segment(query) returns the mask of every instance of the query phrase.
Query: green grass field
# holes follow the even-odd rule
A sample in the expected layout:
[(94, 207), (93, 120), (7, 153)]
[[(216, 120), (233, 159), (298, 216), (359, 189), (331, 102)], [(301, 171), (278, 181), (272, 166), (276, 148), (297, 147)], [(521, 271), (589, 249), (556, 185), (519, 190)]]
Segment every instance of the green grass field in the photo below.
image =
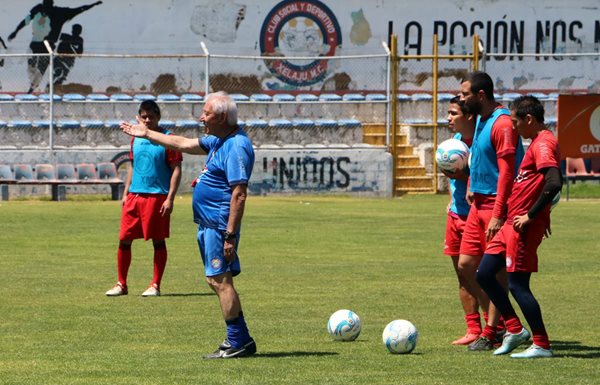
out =
[[(240, 251), (243, 273), (236, 279), (247, 320), (260, 352), (248, 359), (205, 361), (200, 356), (213, 350), (225, 335), (216, 297), (205, 284), (196, 244), (189, 197), (177, 199), (168, 248), (170, 253), (160, 298), (141, 298), (152, 274), (151, 243), (134, 242), (128, 297), (108, 298), (103, 293), (116, 282), (116, 250), (120, 205), (115, 201), (13, 201), (0, 203), (0, 274), (0, 384), (371, 384), (600, 384), (600, 340), (595, 325), (600, 308), (598, 223), (600, 200), (571, 200), (560, 204), (553, 214), (553, 236), (542, 244), (540, 271), (531, 281), (542, 307), (556, 357), (551, 359), (526, 361), (475, 353), (449, 343), (465, 331), (451, 260), (441, 255), (447, 196), (423, 195), (389, 200), (340, 197), (251, 197), (248, 202)], [(389, 320), (407, 318), (419, 328), (420, 338), (416, 350), (410, 355), (390, 355), (381, 342), (381, 332)], [(361, 316), (364, 330), (355, 342), (333, 342), (326, 333), (328, 315), (341, 308), (350, 308)]]

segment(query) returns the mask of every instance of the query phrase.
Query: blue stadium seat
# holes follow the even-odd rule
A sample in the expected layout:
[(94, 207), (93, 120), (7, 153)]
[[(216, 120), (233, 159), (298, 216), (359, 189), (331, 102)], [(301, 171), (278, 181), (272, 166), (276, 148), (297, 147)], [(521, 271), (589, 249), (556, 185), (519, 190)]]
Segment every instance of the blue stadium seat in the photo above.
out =
[(495, 101), (501, 101), (502, 99), (502, 95), (498, 94), (499, 93), (494, 93), (494, 97)]
[(74, 181), (77, 179), (74, 165), (72, 164), (56, 164), (57, 179), (65, 181)]
[(327, 129), (330, 129), (337, 128), (338, 124), (336, 120), (330, 119), (316, 119), (315, 122), (315, 126)]
[(103, 121), (102, 120), (92, 119), (85, 119), (81, 121), (81, 128), (89, 128), (93, 129), (104, 128), (105, 126)]
[(296, 96), (296, 100), (300, 102), (312, 102), (317, 101), (320, 99), (315, 95), (307, 93), (302, 93), (297, 95)]
[(50, 126), (50, 121), (48, 120), (34, 120), (32, 123), (32, 127), (35, 128), (44, 129), (48, 129)]
[(401, 123), (410, 125), (413, 124), (424, 124), (431, 123), (431, 122), (425, 119), (417, 118), (410, 118), (405, 120)]
[(11, 120), (10, 122), (9, 120), (8, 127), (9, 127), (17, 129), (28, 129), (32, 127), (32, 125), (31, 121), (27, 120)]
[(411, 100), (416, 101), (431, 101), (433, 98), (434, 97), (430, 94), (426, 93), (415, 93), (411, 95)]
[(30, 94), (18, 94), (14, 96), (14, 101), (25, 102), (38, 101), (38, 97), (36, 95)]
[(111, 162), (101, 162), (97, 164), (98, 176), (98, 178), (102, 180), (115, 180), (115, 181), (119, 179), (115, 163)]
[(446, 119), (441, 118), (439, 119), (438, 119), (437, 123), (438, 125), (442, 125), (443, 126), (448, 125), (448, 120)]
[(502, 101), (506, 102), (510, 102), (512, 101), (518, 97), (523, 96), (519, 93), (504, 93), (502, 96)]
[(81, 101), (85, 101), (86, 99), (83, 95), (76, 93), (66, 93), (68, 94), (64, 94), (62, 99), (66, 102), (72, 102), (77, 101), (77, 102)]
[(99, 93), (91, 93), (93, 94), (88, 94), (86, 98), (88, 101), (95, 102), (105, 102), (110, 101), (110, 99), (108, 95)]
[(156, 98), (154, 95), (150, 94), (145, 94), (145, 93), (143, 94), (135, 94), (133, 97), (134, 100), (140, 102), (147, 100), (156, 100)]
[(204, 99), (204, 97), (200, 95), (191, 93), (181, 94), (181, 101), (194, 102), (202, 102)]
[(341, 128), (356, 128), (361, 127), (361, 123), (359, 120), (355, 119), (340, 119), (337, 121), (337, 125)]
[(81, 163), (77, 165), (77, 171), (78, 179), (81, 181), (96, 181), (98, 180), (95, 165), (90, 163)]
[(556, 126), (557, 124), (557, 119), (554, 117), (548, 117), (544, 119), (546, 120), (545, 121), (546, 125), (551, 126)]
[(160, 94), (157, 96), (157, 100), (161, 102), (176, 102), (180, 100), (180, 97), (174, 94)]
[(271, 119), (268, 123), (269, 126), (276, 129), (281, 129), (290, 128), (292, 124), (292, 122), (286, 119)]
[(397, 100), (400, 102), (406, 102), (411, 100), (411, 96), (403, 93), (398, 93), (397, 96)]
[(41, 181), (48, 181), (55, 180), (56, 178), (55, 170), (53, 165), (51, 164), (36, 164), (35, 166), (36, 180)]
[(114, 119), (110, 119), (105, 121), (104, 120), (104, 125), (106, 128), (113, 129), (117, 130), (120, 129), (120, 124), (122, 121), (123, 120)]
[(175, 122), (177, 128), (184, 129), (196, 129), (200, 127), (199, 123), (197, 120), (191, 119), (180, 119)]
[(0, 101), (13, 101), (14, 99), (14, 97), (12, 95), (8, 94), (0, 94)]
[(342, 96), (342, 100), (347, 101), (362, 101), (366, 100), (365, 96), (361, 94), (353, 93), (347, 93), (349, 94), (345, 94)]
[(264, 129), (268, 127), (268, 123), (265, 120), (261, 119), (247, 119), (246, 122), (246, 126), (248, 129), (253, 128), (260, 129)]
[(238, 119), (238, 120), (237, 124), (239, 128), (244, 129), (245, 129), (246, 125), (245, 121), (241, 120)]
[[(45, 93), (39, 95), (39, 100), (45, 101), (49, 101), (50, 99), (50, 95)], [(54, 94), (53, 96), (53, 100), (57, 102), (62, 100), (61, 96)]]
[(342, 97), (340, 95), (328, 93), (324, 93), (318, 96), (319, 100), (324, 101), (341, 101), (342, 99)]
[(275, 94), (273, 97), (273, 101), (278, 102), (292, 102), (296, 100), (296, 99), (293, 95), (289, 94), (285, 94), (283, 93), (281, 94)]
[(265, 102), (269, 102), (273, 100), (273, 99), (270, 95), (266, 94), (258, 93), (259, 94), (254, 94), (250, 95), (250, 100), (252, 101)]
[(80, 127), (80, 122), (76, 120), (70, 119), (62, 119), (57, 121), (57, 127), (61, 129), (76, 129)]
[(559, 93), (553, 92), (554, 93), (549, 93), (547, 96), (548, 100), (554, 101), (558, 100)]
[(245, 102), (250, 100), (251, 99), (247, 96), (243, 94), (235, 93), (237, 94), (230, 94), (229, 96), (236, 102)]
[(4, 164), (0, 165), (0, 181), (14, 181), (14, 179), (12, 171), (10, 166), (8, 165)]
[(448, 102), (453, 98), (457, 95), (456, 94), (446, 93), (438, 93), (437, 98), (438, 101), (443, 102)]
[(16, 164), (12, 167), (14, 167), (14, 176), (17, 181), (33, 181), (33, 169), (31, 165), (29, 164)]
[(315, 127), (315, 125), (314, 121), (309, 119), (298, 118), (296, 119), (292, 119), (291, 124), (293, 128), (307, 130)]
[(121, 93), (115, 93), (117, 94), (113, 94), (110, 96), (110, 100), (116, 102), (121, 102), (132, 101), (133, 99), (133, 97), (129, 95)]
[(547, 94), (540, 92), (531, 92), (526, 95), (528, 95), (536, 97), (538, 100), (543, 101), (547, 100), (549, 99)]
[(160, 120), (159, 125), (163, 128), (170, 131), (174, 130), (176, 127), (176, 122), (171, 120)]
[(365, 98), (366, 98), (367, 101), (385, 101), (387, 100), (387, 96), (385, 94), (377, 93), (369, 93), (371, 94), (367, 94)]
[(0, 120), (0, 129), (3, 129), (7, 127), (8, 125), (8, 123), (4, 121)]

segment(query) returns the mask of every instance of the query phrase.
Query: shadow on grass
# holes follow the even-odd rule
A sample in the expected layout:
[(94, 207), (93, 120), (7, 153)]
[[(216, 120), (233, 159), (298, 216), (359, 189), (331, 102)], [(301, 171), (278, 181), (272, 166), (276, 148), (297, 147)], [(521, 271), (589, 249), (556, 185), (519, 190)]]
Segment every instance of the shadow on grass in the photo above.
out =
[(583, 345), (578, 341), (551, 341), (552, 347), (555, 353), (555, 357), (581, 358), (586, 359), (595, 359), (600, 358), (600, 346), (589, 346)]
[(161, 294), (161, 297), (183, 297), (202, 296), (215, 296), (216, 294), (212, 292), (205, 292), (203, 293), (177, 293)]
[(338, 355), (340, 353), (334, 352), (319, 352), (297, 351), (290, 352), (273, 352), (261, 353), (257, 353), (252, 357), (263, 358), (273, 358), (294, 357), (309, 357), (313, 356), (317, 357)]

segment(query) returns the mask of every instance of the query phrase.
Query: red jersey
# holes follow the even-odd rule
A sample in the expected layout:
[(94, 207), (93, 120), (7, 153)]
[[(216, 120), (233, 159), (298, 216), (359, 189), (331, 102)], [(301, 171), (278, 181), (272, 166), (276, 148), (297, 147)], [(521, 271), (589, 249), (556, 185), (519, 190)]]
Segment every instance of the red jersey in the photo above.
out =
[[(539, 170), (551, 167), (559, 168), (560, 156), (557, 140), (550, 130), (543, 130), (538, 133), (537, 137), (533, 139), (521, 162), (518, 174), (515, 178), (511, 195), (508, 201), (508, 211), (507, 222), (512, 223), (513, 218), (518, 215), (525, 215), (538, 199), (543, 189), (545, 183), (544, 176)], [(549, 218), (550, 204), (540, 215)]]

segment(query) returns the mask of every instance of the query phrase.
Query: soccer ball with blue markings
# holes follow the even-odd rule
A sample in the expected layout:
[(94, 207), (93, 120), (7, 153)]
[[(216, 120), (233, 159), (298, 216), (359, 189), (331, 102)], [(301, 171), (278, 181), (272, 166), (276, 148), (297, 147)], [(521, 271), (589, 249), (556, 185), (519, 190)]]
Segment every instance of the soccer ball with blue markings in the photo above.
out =
[(329, 335), (336, 341), (353, 341), (358, 337), (361, 331), (361, 320), (357, 314), (350, 310), (342, 309), (333, 313), (329, 319), (327, 327)]
[(438, 145), (436, 153), (436, 163), (441, 170), (450, 172), (452, 173), (463, 169), (468, 165), (470, 152), (468, 146), (460, 140), (452, 138), (444, 141)]
[(410, 321), (404, 320), (394, 320), (387, 325), (384, 330), (382, 336), (383, 342), (386, 347), (391, 353), (402, 354), (411, 353), (415, 348), (417, 344), (419, 334), (417, 329)]

